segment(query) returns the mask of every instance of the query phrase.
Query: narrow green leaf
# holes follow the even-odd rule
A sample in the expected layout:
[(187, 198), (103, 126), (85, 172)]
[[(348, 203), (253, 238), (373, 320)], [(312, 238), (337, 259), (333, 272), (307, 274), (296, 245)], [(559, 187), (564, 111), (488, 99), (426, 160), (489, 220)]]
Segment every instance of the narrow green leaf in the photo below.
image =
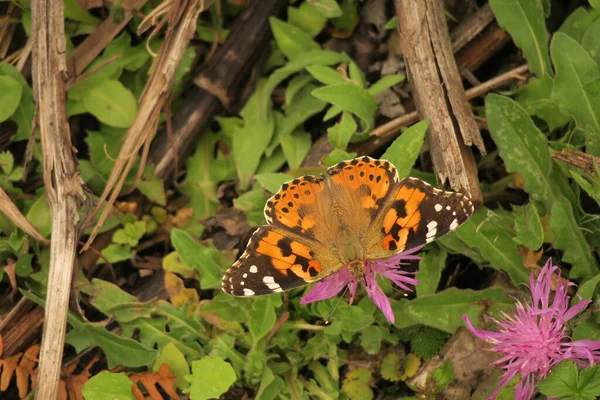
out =
[(316, 89), (312, 92), (314, 96), (322, 100), (337, 106), (343, 110), (348, 111), (358, 116), (365, 123), (364, 132), (368, 132), (372, 129), (374, 116), (377, 109), (377, 105), (374, 99), (367, 91), (352, 83), (341, 83), (327, 86)]
[(313, 37), (317, 36), (325, 27), (328, 19), (322, 15), (313, 5), (307, 2), (302, 2), (298, 8), (288, 6), (287, 17), (289, 23), (301, 29)]
[(530, 69), (536, 76), (540, 77), (544, 75), (552, 75), (550, 60), (548, 53), (547, 38), (547, 33), (545, 27), (545, 21), (543, 8), (540, 1), (524, 0), (490, 0), (490, 4), (500, 26), (509, 32), (516, 45), (523, 50), (524, 55), (529, 63)]
[(529, 274), (517, 252), (517, 247), (512, 239), (512, 235), (503, 227), (491, 222), (487, 217), (488, 210), (483, 207), (454, 232), (461, 240), (477, 250), (495, 269), (506, 272), (515, 284), (529, 281)]
[(310, 2), (324, 17), (330, 18), (334, 18), (342, 16), (342, 11), (338, 4), (335, 0), (314, 0)]
[(596, 10), (583, 7), (579, 7), (569, 14), (557, 32), (566, 34), (578, 42), (580, 43), (586, 31), (593, 22), (600, 18), (600, 13)]
[(300, 128), (292, 133), (281, 135), (280, 139), (282, 148), (290, 169), (296, 169), (301, 165), (309, 151), (312, 143), (310, 134)]
[(340, 120), (337, 124), (333, 126), (328, 129), (328, 139), (332, 146), (339, 149), (345, 150), (353, 134), (356, 132), (357, 126), (352, 115), (348, 112), (343, 112)]
[(312, 75), (308, 74), (299, 74), (290, 80), (285, 92), (285, 104), (288, 109), (294, 100), (296, 94), (304, 87), (313, 80)]
[(381, 158), (390, 161), (396, 168), (400, 179), (408, 176), (416, 161), (419, 155), (424, 142), (425, 134), (429, 125), (429, 120), (423, 120), (413, 125), (404, 131), (387, 149)]
[(551, 183), (550, 176), (552, 165), (546, 137), (539, 130), (521, 106), (509, 98), (497, 95), (488, 95), (485, 102), (486, 115), (491, 136), (498, 147), (500, 155), (504, 160), (508, 172), (517, 172), (521, 174), (525, 182), (525, 189), (533, 199), (544, 205), (546, 212), (550, 209), (559, 190)]
[(543, 243), (543, 229), (540, 218), (535, 207), (534, 207), (532, 203), (529, 203), (522, 207), (514, 207), (513, 213), (515, 218), (515, 225), (516, 237), (512, 239), (518, 244), (533, 250), (539, 249)]
[(278, 46), (287, 58), (291, 60), (301, 55), (306, 52), (313, 50), (320, 50), (320, 46), (305, 32), (301, 29), (295, 26), (282, 21), (274, 17), (270, 17), (269, 21), (273, 34)]
[(383, 77), (378, 81), (369, 87), (367, 90), (373, 96), (401, 82), (406, 78), (402, 75), (389, 75)]
[(586, 89), (586, 85), (592, 82), (600, 77), (598, 66), (592, 57), (575, 40), (564, 34), (558, 33), (553, 36), (551, 44), (551, 52), (556, 71), (556, 75), (551, 95), (552, 100), (557, 104), (562, 112), (574, 118), (579, 126), (585, 129), (591, 129), (596, 132), (600, 132), (600, 99), (593, 96)]
[(330, 85), (337, 84), (346, 83), (346, 81), (340, 73), (334, 69), (330, 67), (322, 65), (306, 66), (306, 70), (318, 81), (326, 85)]
[(550, 222), (555, 238), (554, 247), (564, 251), (562, 261), (573, 264), (570, 274), (570, 279), (576, 279), (581, 278), (585, 280), (590, 279), (599, 273), (598, 268), (590, 247), (586, 241), (575, 218), (571, 204), (566, 198), (560, 196), (556, 200), (551, 212), (551, 218)]
[(444, 269), (447, 256), (447, 252), (439, 248), (438, 246), (433, 246), (430, 251), (422, 254), (422, 258), (419, 263), (419, 271), (416, 276), (416, 278), (419, 282), (415, 289), (418, 297), (435, 293), (439, 284), (439, 281), (441, 277), (442, 270)]

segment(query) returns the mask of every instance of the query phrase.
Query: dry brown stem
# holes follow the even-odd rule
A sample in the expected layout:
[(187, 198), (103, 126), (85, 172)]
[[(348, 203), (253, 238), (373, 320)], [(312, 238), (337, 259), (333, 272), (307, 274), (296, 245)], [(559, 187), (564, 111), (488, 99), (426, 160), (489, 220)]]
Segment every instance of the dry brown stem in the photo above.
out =
[(39, 241), (46, 243), (50, 243), (47, 239), (43, 237), (29, 221), (20, 211), (16, 205), (12, 201), (6, 192), (0, 187), (0, 211), (6, 215), (11, 221), (26, 233), (34, 238)]
[(428, 140), (435, 172), (441, 185), (448, 181), (454, 190), (467, 192), (476, 203), (481, 203), (482, 197), (473, 155), (468, 147), (475, 144), (483, 154), (485, 148), (465, 93), (453, 54), (442, 3), (438, 0), (426, 0), (418, 2), (406, 0), (396, 0), (396, 10), (403, 52), (407, 66), (408, 78), (412, 85), (412, 91), (417, 109), (422, 117), (430, 121)]
[(66, 46), (63, 3), (50, 0), (33, 0), (31, 4), (32, 15), (33, 57), (33, 86), (41, 137), (44, 182), (52, 216), (52, 237), (45, 314), (36, 398), (43, 400), (56, 398), (58, 392), (69, 298), (79, 231), (78, 226), (79, 220), (78, 209), (86, 198), (70, 138), (69, 125), (67, 120), (65, 83), (66, 73)]
[(555, 152), (552, 156), (554, 158), (565, 163), (573, 166), (580, 169), (590, 176), (597, 176), (596, 166), (600, 166), (600, 157), (596, 157), (589, 154), (578, 151), (566, 149), (564, 149), (559, 152)]
[[(156, 64), (140, 99), (140, 106), (134, 122), (128, 130), (118, 157), (109, 177), (94, 213), (98, 212), (104, 201), (108, 198), (108, 201), (83, 250), (87, 249), (96, 236), (98, 231), (108, 216), (115, 202), (136, 159), (137, 154), (142, 147), (148, 148), (149, 144), (156, 132), (160, 112), (174, 83), (176, 74), (186, 49), (194, 35), (197, 17), (206, 5), (204, 0), (181, 0), (172, 3), (167, 13), (168, 29), (165, 40), (162, 44)], [(139, 166), (140, 170), (144, 168), (144, 164)]]

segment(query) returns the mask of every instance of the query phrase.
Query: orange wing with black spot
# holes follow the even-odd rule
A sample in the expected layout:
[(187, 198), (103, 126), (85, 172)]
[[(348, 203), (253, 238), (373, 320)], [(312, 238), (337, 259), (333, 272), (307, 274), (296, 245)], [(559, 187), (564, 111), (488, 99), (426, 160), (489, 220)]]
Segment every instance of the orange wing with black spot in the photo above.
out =
[(242, 255), (225, 274), (222, 281), (222, 288), (225, 292), (235, 296), (249, 296), (270, 294), (292, 289), (322, 278), (324, 273), (328, 274), (337, 262), (333, 259), (313, 248), (319, 248), (309, 241), (290, 232), (273, 226), (264, 226), (257, 229), (252, 236), (245, 251)]
[(369, 259), (382, 258), (429, 243), (454, 230), (464, 223), (474, 213), (474, 206), (469, 198), (460, 193), (444, 191), (435, 188), (423, 181), (415, 178), (405, 178), (394, 187), (380, 213), (374, 220), (369, 229), (369, 237), (381, 238), (370, 242), (367, 252)]

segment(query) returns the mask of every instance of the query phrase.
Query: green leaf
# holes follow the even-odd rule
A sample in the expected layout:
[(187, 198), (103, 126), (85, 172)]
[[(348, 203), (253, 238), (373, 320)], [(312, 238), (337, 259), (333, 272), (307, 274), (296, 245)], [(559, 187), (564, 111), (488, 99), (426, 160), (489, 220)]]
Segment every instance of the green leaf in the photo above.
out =
[(41, 235), (48, 238), (51, 232), (52, 223), (49, 204), (45, 194), (45, 191), (41, 191), (39, 196), (31, 206), (29, 210), (26, 215), (26, 217), (32, 224)]
[(424, 142), (425, 134), (429, 125), (429, 120), (423, 120), (413, 125), (404, 131), (387, 149), (381, 158), (390, 161), (396, 168), (400, 179), (408, 176), (416, 161), (419, 155)]
[(114, 373), (107, 371), (103, 371), (92, 377), (82, 388), (82, 393), (86, 400), (103, 400), (107, 399), (116, 400), (135, 400), (136, 398), (133, 393), (133, 382), (123, 373)]
[(13, 115), (20, 103), (23, 90), (21, 84), (16, 80), (8, 76), (0, 76), (0, 122), (3, 122)]
[(395, 29), (396, 29), (398, 24), (398, 20), (397, 16), (393, 16), (384, 26), (384, 29), (388, 30)]
[(381, 374), (382, 378), (389, 381), (396, 382), (400, 381), (400, 357), (394, 350), (385, 356), (381, 364)]
[(383, 339), (383, 328), (379, 327), (380, 326), (371, 325), (362, 330), (360, 338), (361, 345), (365, 351), (369, 354), (379, 354), (381, 347), (381, 343)]
[[(273, 72), (270, 76), (266, 84), (264, 89), (259, 96), (260, 98), (259, 103), (260, 105), (258, 115), (264, 126), (267, 118), (270, 113), (271, 107), (271, 93), (280, 83), (291, 75), (309, 66), (320, 65), (331, 65), (350, 61), (350, 58), (344, 53), (338, 53), (322, 50), (315, 50), (304, 53)], [(269, 142), (272, 132), (263, 132), (264, 135), (269, 137)]]
[(289, 23), (301, 29), (310, 35), (310, 37), (314, 37), (320, 33), (326, 25), (328, 19), (322, 15), (313, 5), (307, 2), (302, 2), (298, 8), (292, 7), (288, 7), (288, 11), (287, 14)]
[(233, 149), (235, 162), (241, 187), (246, 188), (251, 178), (259, 165), (261, 157), (269, 144), (273, 135), (275, 125), (272, 110), (269, 108), (262, 111), (260, 107), (260, 103), (262, 96), (268, 95), (270, 100), (270, 92), (265, 82), (261, 80), (256, 90), (244, 107), (241, 113), (244, 120), (244, 127), (234, 126), (233, 141)]
[(406, 78), (402, 75), (388, 75), (383, 77), (378, 81), (369, 87), (367, 90), (373, 96), (401, 82)]
[(543, 8), (540, 1), (522, 0), (490, 0), (490, 4), (500, 26), (510, 33), (512, 38), (517, 46), (522, 49), (525, 57), (528, 61), (530, 70), (538, 77), (545, 75), (552, 75), (550, 60), (548, 53), (547, 38), (547, 33), (545, 27), (545, 21)]
[(583, 7), (579, 7), (569, 14), (558, 31), (567, 35), (579, 42), (581, 41), (586, 31), (593, 22), (600, 18), (600, 13), (596, 10)]
[(372, 376), (370, 370), (363, 368), (358, 368), (348, 372), (342, 384), (342, 391), (352, 400), (368, 400), (373, 399), (374, 395), (369, 385)]
[(184, 263), (198, 270), (200, 277), (200, 282), (202, 289), (215, 288), (220, 287), (222, 275), (226, 269), (230, 266), (230, 262), (225, 258), (224, 254), (212, 246), (205, 246), (195, 241), (187, 232), (174, 228), (171, 231), (171, 242)]
[(434, 294), (420, 297), (408, 302), (406, 309), (407, 314), (416, 321), (428, 326), (450, 333), (454, 333), (463, 323), (461, 319), (462, 315), (467, 314), (472, 321), (478, 320), (480, 313), (487, 307), (491, 305), (511, 305), (513, 301), (505, 297), (501, 288), (492, 288), (481, 291), (466, 290), (462, 290), (455, 288), (451, 288)]
[(191, 383), (190, 392), (190, 400), (206, 400), (214, 398), (218, 398), (229, 389), (229, 388), (237, 379), (235, 372), (229, 363), (218, 357), (204, 357), (200, 360), (192, 362), (192, 374), (185, 378)]
[(574, 118), (579, 126), (584, 129), (590, 129), (597, 133), (600, 132), (600, 99), (591, 95), (586, 88), (587, 84), (592, 82), (600, 77), (598, 66), (594, 60), (576, 41), (565, 34), (558, 33), (553, 36), (551, 44), (551, 52), (556, 71), (556, 75), (552, 91), (551, 98), (559, 107), (562, 112)]
[(269, 21), (273, 34), (278, 46), (287, 58), (291, 60), (303, 54), (312, 50), (320, 50), (320, 46), (312, 40), (311, 36), (309, 35), (301, 29), (295, 26), (282, 21), (274, 17), (270, 17)]
[(356, 132), (357, 126), (352, 115), (348, 112), (343, 112), (340, 120), (337, 124), (333, 126), (328, 129), (328, 139), (331, 144), (336, 148), (343, 150), (345, 150), (353, 134)]
[(313, 81), (313, 77), (309, 74), (299, 74), (291, 79), (287, 87), (285, 93), (285, 105), (288, 110), (293, 103), (296, 94), (309, 83)]
[(343, 14), (341, 9), (335, 0), (314, 0), (310, 2), (324, 17), (329, 18), (334, 18), (339, 17)]
[(548, 76), (543, 77), (530, 80), (528, 84), (518, 89), (515, 93), (515, 99), (526, 111), (530, 115), (534, 115), (546, 122), (550, 131), (553, 131), (567, 124), (571, 119), (569, 116), (562, 113), (556, 103), (551, 100), (551, 94), (553, 83), (553, 79)]
[(420, 358), (429, 359), (436, 355), (449, 337), (448, 333), (437, 329), (422, 325), (415, 327), (408, 328), (417, 332), (410, 339), (410, 348), (412, 353)]
[(419, 271), (416, 276), (416, 278), (419, 282), (415, 289), (418, 297), (435, 293), (439, 284), (439, 281), (441, 277), (442, 270), (444, 269), (447, 256), (447, 252), (441, 249), (437, 246), (431, 248), (431, 250), (422, 254), (422, 258), (419, 263)]
[(344, 150), (340, 149), (333, 149), (328, 156), (324, 157), (322, 161), (325, 166), (331, 166), (336, 164), (342, 161), (349, 160), (355, 158), (358, 154), (353, 152), (349, 153)]
[(259, 188), (259, 189), (249, 191), (235, 198), (233, 202), (235, 208), (242, 210), (246, 216), (247, 219), (250, 226), (260, 226), (266, 223), (264, 216), (264, 208), (267, 198), (265, 195), (264, 190)]
[(367, 91), (352, 83), (341, 83), (323, 87), (313, 90), (312, 94), (316, 97), (322, 100), (337, 106), (341, 109), (352, 113), (358, 116), (364, 123), (364, 132), (368, 132), (372, 129), (374, 116), (377, 109), (377, 105), (374, 99)]
[(488, 95), (485, 102), (486, 116), (491, 136), (498, 147), (500, 155), (505, 162), (507, 171), (521, 173), (525, 182), (525, 189), (533, 199), (543, 204), (546, 211), (550, 209), (557, 195), (558, 188), (550, 180), (552, 165), (546, 138), (539, 130), (523, 109), (515, 102), (507, 97), (496, 95)]
[(548, 396), (555, 397), (569, 396), (577, 394), (578, 378), (578, 372), (577, 367), (572, 361), (563, 361), (553, 368), (546, 379), (541, 382), (537, 385), (540, 391)]
[(507, 229), (490, 221), (487, 215), (489, 211), (483, 207), (454, 232), (465, 244), (477, 250), (481, 256), (491, 263), (491, 266), (498, 270), (506, 272), (515, 284), (521, 283), (529, 281), (529, 274), (517, 252), (517, 247)]
[(110, 126), (115, 127), (128, 128), (133, 122), (137, 112), (137, 102), (131, 91), (123, 86), (121, 82), (114, 80), (104, 80), (86, 91), (82, 98), (83, 103), (86, 109), (103, 123)]
[(259, 182), (262, 187), (272, 193), (276, 193), (280, 188), (282, 184), (293, 179), (293, 177), (287, 174), (283, 173), (266, 173), (262, 174), (259, 174), (254, 177)]
[(318, 81), (326, 85), (331, 85), (338, 84), (347, 83), (343, 76), (336, 70), (330, 67), (322, 65), (306, 66), (306, 70)]
[(168, 343), (162, 350), (159, 356), (155, 361), (152, 371), (157, 373), (163, 364), (167, 364), (177, 379), (177, 387), (181, 389), (186, 389), (189, 387), (189, 383), (184, 377), (190, 374), (189, 366), (183, 353), (172, 343)]
[(296, 169), (301, 165), (309, 151), (311, 146), (311, 135), (303, 130), (303, 128), (300, 128), (293, 132), (288, 134), (281, 134), (280, 139), (282, 148), (290, 169)]
[(532, 203), (529, 203), (522, 207), (514, 207), (513, 214), (515, 218), (515, 226), (516, 236), (512, 239), (518, 244), (533, 250), (537, 250), (542, 246), (544, 237), (543, 234), (543, 229), (540, 218), (535, 207)]
[(450, 383), (455, 379), (453, 367), (451, 360), (446, 360), (442, 367), (436, 368), (428, 378), (428, 381), (431, 380), (435, 383), (435, 392), (438, 393), (442, 392), (447, 386)]
[(134, 340), (114, 334), (106, 330), (104, 327), (87, 324), (73, 316), (68, 322), (74, 327), (66, 334), (65, 342), (75, 347), (77, 354), (90, 347), (100, 347), (103, 351), (106, 357), (109, 369), (119, 365), (127, 367), (140, 367), (149, 365), (156, 359), (159, 354), (156, 350), (149, 348)]
[(268, 333), (276, 322), (276, 316), (273, 303), (271, 301), (270, 297), (262, 297), (256, 298), (253, 303), (252, 308), (249, 313), (248, 327), (253, 337), (255, 342)]
[(571, 279), (583, 278), (585, 280), (589, 279), (595, 276), (599, 271), (591, 249), (586, 241), (580, 228), (575, 218), (571, 204), (566, 198), (561, 196), (556, 199), (551, 212), (551, 216), (550, 223), (555, 236), (554, 247), (564, 251), (562, 261), (572, 264), (572, 268), (569, 275)]
[[(597, 287), (600, 282), (600, 273), (594, 277), (586, 281), (581, 285), (580, 285), (578, 290), (577, 295), (581, 297), (581, 301), (592, 300), (596, 291)], [(576, 296), (574, 299), (575, 300), (579, 299)]]
[(97, 263), (104, 263), (106, 258), (109, 263), (114, 263), (131, 259), (135, 255), (135, 251), (131, 247), (127, 245), (115, 244), (110, 244), (101, 251), (103, 258), (99, 259)]
[(590, 54), (597, 64), (600, 62), (600, 44), (597, 42), (600, 41), (600, 19), (598, 19), (593, 22), (585, 32), (582, 38), (581, 42), (581, 46)]

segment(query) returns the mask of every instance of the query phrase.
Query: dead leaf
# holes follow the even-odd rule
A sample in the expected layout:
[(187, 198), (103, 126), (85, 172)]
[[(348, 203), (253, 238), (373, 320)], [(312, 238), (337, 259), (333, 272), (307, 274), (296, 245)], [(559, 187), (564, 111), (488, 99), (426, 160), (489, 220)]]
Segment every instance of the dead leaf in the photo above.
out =
[(17, 286), (16, 273), (16, 263), (13, 259), (8, 259), (7, 261), (7, 265), (3, 267), (4, 271), (8, 275), (11, 287), (11, 292), (9, 295), (11, 302), (13, 301), (13, 298), (18, 288)]
[(133, 388), (133, 392), (137, 399), (144, 400), (145, 396), (137, 384), (141, 383), (146, 390), (149, 397), (153, 400), (164, 400), (164, 399), (158, 390), (156, 384), (160, 387), (173, 399), (177, 399), (180, 397), (175, 390), (175, 385), (177, 380), (167, 364), (162, 364), (158, 372), (147, 372), (129, 375), (129, 377), (134, 383)]

